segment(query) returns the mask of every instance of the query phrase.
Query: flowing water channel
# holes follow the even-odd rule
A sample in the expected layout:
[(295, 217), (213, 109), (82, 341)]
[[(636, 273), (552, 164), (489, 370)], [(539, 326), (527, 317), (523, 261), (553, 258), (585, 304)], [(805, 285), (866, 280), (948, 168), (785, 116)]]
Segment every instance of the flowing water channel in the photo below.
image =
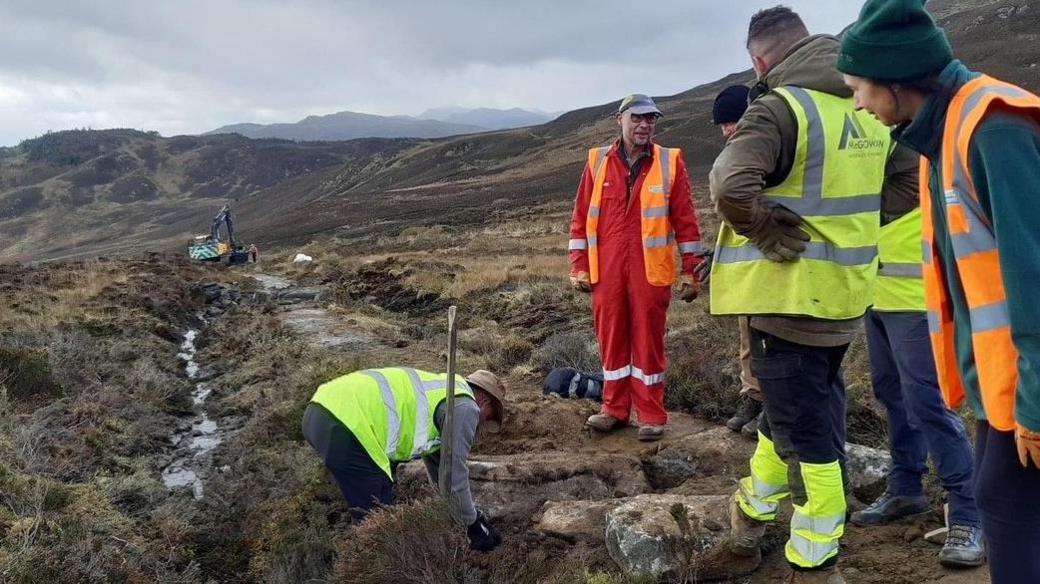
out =
[[(192, 394), (194, 414), (190, 422), (182, 425), (169, 437), (177, 447), (177, 456), (162, 472), (162, 480), (168, 489), (183, 488), (190, 488), (196, 500), (202, 499), (204, 492), (203, 476), (212, 465), (212, 450), (221, 443), (222, 437), (217, 422), (208, 417), (205, 406), (207, 398), (213, 393), (213, 389), (207, 382), (198, 381)], [(200, 332), (194, 328), (185, 332), (178, 356), (185, 364), (185, 371), (189, 379), (196, 380), (200, 374), (200, 368), (196, 360), (196, 351), (195, 340)]]

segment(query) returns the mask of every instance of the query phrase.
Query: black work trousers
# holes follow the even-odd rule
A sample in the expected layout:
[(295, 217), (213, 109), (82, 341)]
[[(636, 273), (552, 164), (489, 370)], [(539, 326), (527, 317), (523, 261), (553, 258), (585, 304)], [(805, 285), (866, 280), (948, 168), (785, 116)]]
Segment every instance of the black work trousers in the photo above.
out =
[[(764, 414), (758, 429), (774, 443), (778, 455), (791, 466), (801, 461), (818, 464), (840, 461), (844, 472), (846, 429), (846, 395), (841, 373), (841, 365), (848, 346), (824, 347), (809, 346), (791, 342), (771, 334), (755, 329), (752, 321), (750, 333), (752, 374), (759, 379), (764, 400)], [(799, 498), (798, 473), (793, 471), (791, 489), (796, 502)]]
[(982, 521), (982, 528), (986, 540), (992, 584), (1035, 584), (1040, 582), (1040, 471), (1031, 461), (1026, 468), (1020, 464), (1014, 439), (1014, 433), (1010, 431), (1002, 432), (993, 428), (985, 421), (978, 421), (976, 426), (975, 497)]
[(305, 411), (303, 421), (303, 434), (310, 445), (317, 450), (351, 508), (350, 513), (355, 522), (362, 520), (375, 506), (393, 504), (393, 483), (384, 471), (371, 459), (366, 450), (347, 427), (319, 404), (310, 403)]

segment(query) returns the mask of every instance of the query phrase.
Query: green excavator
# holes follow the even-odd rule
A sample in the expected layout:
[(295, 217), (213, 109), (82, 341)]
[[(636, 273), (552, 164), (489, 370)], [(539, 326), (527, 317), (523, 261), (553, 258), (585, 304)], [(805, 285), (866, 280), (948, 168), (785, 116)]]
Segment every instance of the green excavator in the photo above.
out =
[[(245, 264), (249, 259), (249, 253), (236, 239), (229, 205), (225, 204), (213, 220), (210, 234), (197, 236), (189, 243), (188, 250), (189, 257), (195, 260), (217, 262), (227, 259), (228, 265)], [(226, 226), (227, 241), (221, 241), (221, 228), (222, 224)]]

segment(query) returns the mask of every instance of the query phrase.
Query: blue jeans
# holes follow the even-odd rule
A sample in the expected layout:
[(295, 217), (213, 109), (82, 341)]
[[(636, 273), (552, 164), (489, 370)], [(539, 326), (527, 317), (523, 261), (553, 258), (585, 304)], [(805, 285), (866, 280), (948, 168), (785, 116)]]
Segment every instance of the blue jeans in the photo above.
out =
[(944, 404), (939, 388), (929, 336), (926, 315), (922, 312), (877, 312), (870, 310), (867, 314), (867, 335), (874, 394), (887, 410), (893, 466), (888, 478), (888, 489), (891, 494), (902, 496), (918, 496), (923, 494), (922, 477), (928, 470), (927, 459), (930, 453), (949, 500), (950, 524), (980, 526), (980, 520), (973, 493), (973, 452), (961, 418)]

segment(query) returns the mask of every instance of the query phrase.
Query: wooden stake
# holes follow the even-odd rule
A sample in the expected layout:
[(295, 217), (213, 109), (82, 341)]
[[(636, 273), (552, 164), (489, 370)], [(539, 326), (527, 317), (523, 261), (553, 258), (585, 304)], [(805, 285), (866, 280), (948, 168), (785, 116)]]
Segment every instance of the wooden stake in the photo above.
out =
[(452, 486), (453, 447), (455, 391), (455, 366), (457, 339), (456, 316), (457, 307), (453, 305), (448, 308), (448, 336), (447, 391), (446, 395), (444, 424), (441, 430), (441, 446), (439, 476), (438, 480), (442, 494), (449, 504), (453, 503)]

